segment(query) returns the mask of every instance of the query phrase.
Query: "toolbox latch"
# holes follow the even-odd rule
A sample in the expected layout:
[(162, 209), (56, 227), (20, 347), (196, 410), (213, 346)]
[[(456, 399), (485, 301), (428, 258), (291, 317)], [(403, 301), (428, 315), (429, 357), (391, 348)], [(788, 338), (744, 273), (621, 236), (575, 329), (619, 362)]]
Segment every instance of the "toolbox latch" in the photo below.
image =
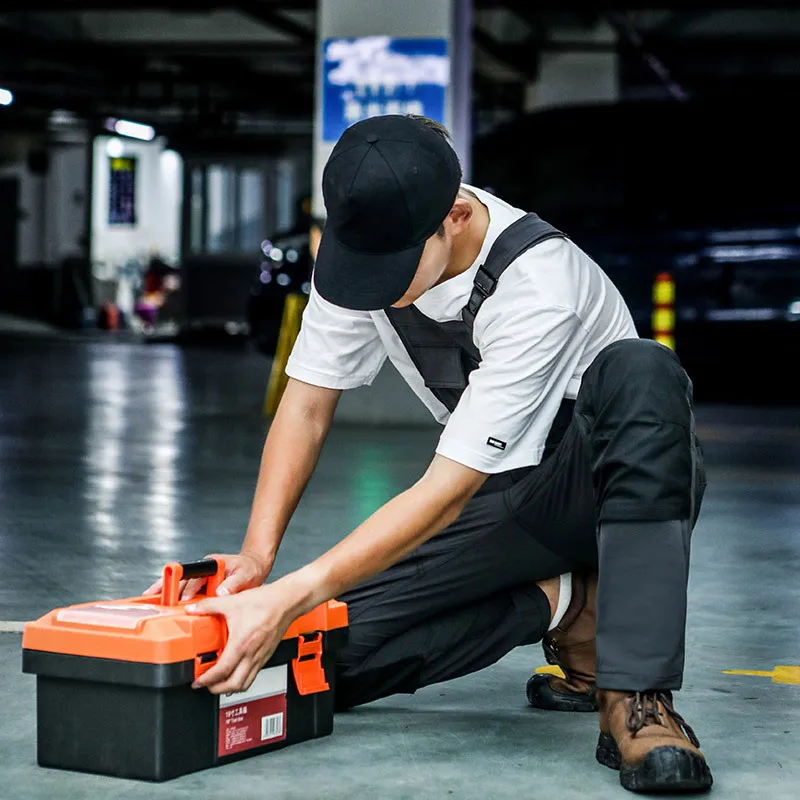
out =
[(293, 673), (298, 691), (301, 696), (327, 691), (330, 687), (325, 677), (325, 673), (322, 664), (322, 633), (318, 631), (312, 634), (298, 635), (298, 656), (292, 660)]

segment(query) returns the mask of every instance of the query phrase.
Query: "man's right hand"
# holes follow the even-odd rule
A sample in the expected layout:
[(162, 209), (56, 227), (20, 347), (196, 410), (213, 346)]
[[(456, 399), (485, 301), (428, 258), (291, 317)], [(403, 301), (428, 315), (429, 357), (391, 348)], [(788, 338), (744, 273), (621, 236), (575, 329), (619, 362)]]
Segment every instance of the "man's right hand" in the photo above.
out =
[[(226, 575), (225, 579), (217, 590), (217, 595), (222, 596), (234, 594), (260, 586), (266, 581), (271, 569), (272, 564), (255, 552), (249, 551), (244, 551), (238, 554), (210, 554), (204, 558), (219, 558), (224, 559), (226, 568)], [(181, 599), (187, 600), (195, 597), (206, 583), (207, 578), (200, 578), (181, 582)], [(144, 592), (144, 596), (160, 594), (162, 590), (162, 580), (160, 579)]]

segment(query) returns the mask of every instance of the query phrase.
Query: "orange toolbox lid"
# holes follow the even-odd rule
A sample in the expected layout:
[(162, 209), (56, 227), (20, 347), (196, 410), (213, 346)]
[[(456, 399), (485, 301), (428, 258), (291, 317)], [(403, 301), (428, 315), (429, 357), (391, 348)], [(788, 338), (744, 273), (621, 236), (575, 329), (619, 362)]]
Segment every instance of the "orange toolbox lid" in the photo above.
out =
[[(180, 582), (187, 578), (208, 577), (206, 595), (214, 597), (225, 576), (225, 564), (221, 558), (183, 564), (174, 562), (165, 565), (163, 575), (163, 590), (160, 596), (139, 597), (82, 604), (54, 610), (35, 621), (25, 624), (22, 646), (24, 650), (153, 664), (168, 664), (198, 660), (201, 655), (223, 651), (227, 639), (227, 626), (223, 617), (208, 615), (195, 616), (186, 613), (185, 607), (194, 601), (179, 601)], [(331, 599), (295, 620), (285, 634), (284, 640), (299, 638), (302, 649), (305, 634), (348, 627), (347, 605)], [(197, 663), (196, 676), (206, 671)]]

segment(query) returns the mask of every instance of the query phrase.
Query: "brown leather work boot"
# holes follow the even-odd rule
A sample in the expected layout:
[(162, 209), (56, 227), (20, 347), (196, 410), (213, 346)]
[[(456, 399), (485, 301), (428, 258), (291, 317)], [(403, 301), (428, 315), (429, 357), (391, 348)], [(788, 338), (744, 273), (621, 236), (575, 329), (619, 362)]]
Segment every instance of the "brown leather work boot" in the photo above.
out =
[(713, 779), (694, 732), (673, 707), (671, 691), (627, 692), (597, 690), (600, 713), (600, 734), (595, 757), (601, 764), (620, 771), (620, 784), (632, 792), (653, 793), (667, 793), (706, 792), (712, 787)]
[(572, 597), (567, 610), (558, 627), (547, 633), (543, 639), (543, 649), (548, 663), (559, 666), (564, 673), (565, 678), (548, 675), (532, 675), (526, 686), (529, 704), (533, 707), (546, 710), (591, 712), (599, 710), (595, 694), (595, 630), (597, 573), (574, 573), (572, 580)]

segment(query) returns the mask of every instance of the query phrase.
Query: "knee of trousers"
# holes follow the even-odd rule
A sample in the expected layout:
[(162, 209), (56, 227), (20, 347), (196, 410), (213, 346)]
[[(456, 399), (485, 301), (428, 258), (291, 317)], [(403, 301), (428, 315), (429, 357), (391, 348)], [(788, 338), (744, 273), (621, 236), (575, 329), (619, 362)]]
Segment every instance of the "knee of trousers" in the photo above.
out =
[(334, 671), (334, 697), (335, 709), (340, 711), (355, 707), (395, 693), (414, 693), (420, 685), (420, 677), (424, 664), (424, 657), (420, 654), (412, 654), (400, 659), (391, 656), (381, 657), (380, 653), (365, 657), (360, 654), (341, 652), (337, 656)]
[(675, 353), (653, 340), (625, 340), (612, 344), (599, 355), (586, 374), (576, 409), (586, 421), (598, 512), (600, 521), (633, 519), (648, 520), (686, 519), (691, 513), (696, 456), (693, 431), (692, 386)]
[[(364, 670), (366, 661), (375, 649), (369, 642), (370, 637), (367, 626), (357, 624), (350, 627), (348, 634), (348, 642), (336, 655), (335, 668), (335, 686), (334, 697), (336, 710), (345, 710), (359, 705), (365, 702)], [(366, 637), (361, 634), (368, 632)]]
[(358, 676), (353, 677), (337, 662), (335, 666), (334, 691), (334, 707), (336, 711), (344, 711), (362, 704), (361, 697), (359, 691), (359, 683)]
[(337, 671), (343, 673), (357, 673), (370, 656), (379, 649), (382, 642), (379, 632), (373, 624), (367, 623), (354, 623), (349, 627), (347, 644), (337, 653)]
[(595, 418), (608, 415), (641, 422), (666, 422), (690, 427), (692, 418), (693, 387), (675, 352), (657, 342), (647, 339), (631, 339), (616, 342), (606, 348), (597, 356), (584, 377), (578, 404), (580, 410)]

